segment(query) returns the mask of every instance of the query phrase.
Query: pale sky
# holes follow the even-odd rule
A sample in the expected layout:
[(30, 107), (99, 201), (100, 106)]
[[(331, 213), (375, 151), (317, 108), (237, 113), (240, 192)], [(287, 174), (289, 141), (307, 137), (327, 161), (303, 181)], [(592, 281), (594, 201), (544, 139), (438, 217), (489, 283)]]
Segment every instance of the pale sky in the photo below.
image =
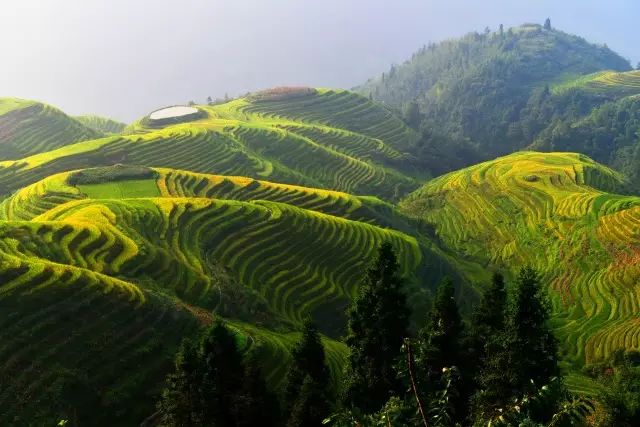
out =
[(350, 88), (387, 69), (391, 63), (401, 63), (423, 44), (462, 35), (472, 30), (495, 29), (502, 23), (507, 27), (551, 18), (553, 26), (582, 36), (593, 42), (604, 43), (636, 64), (640, 59), (637, 27), (640, 20), (640, 0), (360, 0), (0, 0), (0, 96), (15, 96), (48, 102), (72, 114), (95, 113), (130, 122), (159, 107), (195, 100), (202, 103), (207, 96), (222, 97), (279, 85), (299, 85)]

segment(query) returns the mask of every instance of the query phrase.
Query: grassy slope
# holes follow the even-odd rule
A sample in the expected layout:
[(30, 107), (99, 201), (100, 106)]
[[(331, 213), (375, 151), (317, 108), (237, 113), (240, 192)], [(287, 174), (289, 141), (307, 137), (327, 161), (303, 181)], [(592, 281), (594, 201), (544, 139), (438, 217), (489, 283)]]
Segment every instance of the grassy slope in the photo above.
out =
[[(390, 206), (376, 199), (355, 197), (344, 193), (285, 185), (239, 177), (221, 177), (160, 168), (154, 178), (88, 184), (68, 185), (70, 173), (56, 175), (25, 188), (3, 202), (0, 229), (0, 306), (5, 307), (0, 335), (1, 349), (9, 360), (0, 372), (2, 386), (0, 420), (41, 420), (61, 412), (68, 393), (57, 378), (67, 377), (87, 395), (86, 408), (96, 404), (93, 398), (99, 393), (104, 415), (95, 422), (121, 424), (150, 414), (160, 380), (181, 337), (191, 333), (232, 297), (218, 280), (221, 272), (247, 291), (254, 309), (268, 312), (268, 324), (257, 326), (258, 313), (237, 317), (231, 322), (262, 354), (270, 384), (276, 388), (282, 384), (292, 343), (298, 338), (292, 331), (308, 311), (315, 314), (329, 331), (344, 326), (338, 315), (352, 296), (362, 270), (382, 240), (390, 240), (397, 248), (404, 274), (411, 277), (423, 260), (416, 240), (401, 233), (371, 225), (385, 220)], [(346, 347), (329, 339), (325, 341), (334, 380), (338, 380)], [(123, 402), (133, 400), (139, 402), (134, 408)], [(19, 377), (11, 374), (16, 370), (25, 371)]]
[(15, 159), (50, 150), (79, 141), (101, 137), (103, 133), (93, 129), (68, 116), (59, 110), (46, 104), (12, 98), (0, 98), (0, 160)]
[(418, 187), (418, 179), (424, 174), (413, 169), (411, 157), (401, 151), (418, 137), (400, 121), (383, 108), (360, 96), (344, 91), (319, 90), (291, 103), (247, 98), (220, 105), (200, 107), (207, 117), (191, 122), (157, 128), (146, 119), (129, 126), (128, 135), (116, 136), (64, 146), (56, 150), (12, 161), (0, 162), (0, 190), (6, 194), (53, 174), (83, 167), (123, 163), (190, 170), (196, 172), (243, 176), (383, 197), (387, 199), (396, 199)]
[(530, 264), (543, 272), (544, 282), (548, 284), (555, 315), (554, 325), (561, 341), (564, 359), (573, 367), (605, 357), (617, 348), (640, 348), (640, 332), (637, 315), (640, 305), (640, 290), (637, 279), (640, 272), (637, 261), (640, 251), (640, 235), (636, 232), (640, 217), (640, 198), (613, 194), (618, 190), (624, 189), (625, 183), (619, 174), (578, 154), (524, 152), (504, 157), (445, 175), (428, 183), (400, 204), (403, 211), (435, 224), (438, 236), (458, 257), (453, 260), (471, 281), (486, 280), (486, 264), (513, 272), (521, 265)]

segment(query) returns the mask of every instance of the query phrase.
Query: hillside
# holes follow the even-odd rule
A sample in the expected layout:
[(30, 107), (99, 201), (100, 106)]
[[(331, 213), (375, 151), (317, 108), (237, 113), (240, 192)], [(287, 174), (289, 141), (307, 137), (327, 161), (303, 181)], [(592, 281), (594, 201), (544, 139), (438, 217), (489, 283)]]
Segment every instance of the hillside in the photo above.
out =
[(401, 210), (434, 225), (438, 238), (451, 250), (451, 259), (473, 284), (486, 280), (487, 265), (513, 273), (520, 266), (530, 264), (544, 273), (544, 282), (549, 283), (550, 296), (555, 314), (554, 325), (563, 347), (563, 358), (574, 368), (605, 357), (618, 348), (638, 348), (640, 344), (640, 330), (637, 319), (639, 297), (637, 256), (640, 241), (636, 230), (640, 215), (640, 197), (616, 195), (628, 185), (620, 174), (578, 154), (523, 152), (500, 158), (442, 176), (429, 182), (401, 203)]
[(0, 160), (11, 160), (46, 151), (77, 142), (102, 136), (102, 132), (93, 129), (68, 116), (61, 111), (51, 106), (31, 101), (12, 98), (0, 98)]
[[(529, 146), (532, 149), (544, 151), (576, 151), (581, 152), (624, 173), (634, 185), (634, 189), (640, 188), (640, 118), (640, 75), (638, 71), (623, 73), (603, 72), (575, 80), (570, 80), (552, 88), (552, 92), (538, 102), (533, 109), (539, 112), (547, 111), (541, 114), (536, 113), (540, 131)], [(554, 114), (560, 110), (565, 110), (564, 114)]]
[(86, 126), (99, 132), (105, 134), (118, 134), (123, 132), (127, 125), (109, 118), (93, 115), (85, 115), (83, 116), (76, 116), (73, 118)]
[(381, 197), (392, 201), (417, 188), (420, 180), (429, 174), (417, 168), (413, 158), (404, 151), (417, 140), (418, 135), (387, 110), (365, 98), (346, 91), (304, 89), (301, 96), (296, 89), (287, 89), (284, 97), (280, 94), (275, 98), (267, 92), (215, 106), (198, 106), (196, 115), (170, 120), (155, 121), (147, 117), (129, 126), (126, 134), (72, 144), (44, 153), (0, 163), (0, 187), (2, 193), (7, 194), (50, 175), (67, 170), (120, 163), (183, 169), (195, 172), (243, 176)]
[[(591, 44), (579, 37), (537, 25), (528, 25), (491, 32), (469, 34), (461, 38), (427, 46), (415, 53), (411, 59), (356, 88), (357, 92), (393, 106), (404, 114), (406, 121), (423, 133), (421, 148), (414, 153), (428, 166), (444, 172), (521, 149), (532, 143), (541, 131), (551, 124), (554, 119), (570, 111), (582, 116), (607, 99), (590, 94), (585, 100), (565, 97), (540, 106), (540, 98), (546, 95), (550, 87), (561, 85), (568, 87), (599, 72), (593, 85), (600, 87), (618, 84), (620, 76), (626, 76), (630, 90), (633, 85), (632, 75), (614, 74), (631, 70), (629, 63), (606, 47)], [(625, 95), (629, 89), (620, 92)]]
[[(376, 225), (392, 219), (390, 206), (380, 200), (337, 192), (254, 180), (249, 178), (206, 175), (183, 171), (127, 166), (116, 166), (60, 173), (21, 189), (2, 203), (2, 224), (0, 232), (0, 275), (3, 279), (0, 293), (3, 352), (9, 360), (1, 366), (0, 421), (49, 419), (71, 399), (81, 412), (101, 407), (98, 423), (128, 424), (125, 420), (142, 419), (151, 414), (159, 386), (181, 337), (194, 333), (199, 324), (210, 322), (212, 313), (228, 318), (247, 347), (254, 345), (268, 368), (266, 374), (272, 388), (281, 386), (295, 332), (307, 312), (318, 319), (324, 331), (337, 337), (345, 324), (340, 315), (356, 291), (360, 275), (382, 241), (391, 241), (397, 251), (403, 274), (415, 281), (412, 288), (418, 300), (423, 292), (415, 277), (425, 263), (422, 247), (414, 237)], [(327, 339), (328, 358), (335, 382), (341, 373), (344, 345)], [(123, 403), (130, 400), (140, 402), (134, 407)]]

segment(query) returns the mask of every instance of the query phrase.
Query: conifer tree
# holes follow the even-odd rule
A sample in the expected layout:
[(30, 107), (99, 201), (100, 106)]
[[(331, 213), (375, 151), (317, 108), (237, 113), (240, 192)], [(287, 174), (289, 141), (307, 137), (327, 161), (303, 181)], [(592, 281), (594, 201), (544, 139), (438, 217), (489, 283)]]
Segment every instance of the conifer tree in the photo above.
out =
[(532, 380), (538, 387), (548, 383), (550, 379), (558, 374), (557, 357), (557, 344), (549, 325), (550, 311), (544, 290), (541, 287), (537, 272), (531, 266), (521, 269), (517, 279), (513, 300), (508, 308), (507, 332), (513, 335), (512, 339), (516, 344), (514, 349), (518, 358), (519, 374), (515, 386), (524, 389)]
[(201, 341), (199, 350), (203, 368), (201, 392), (202, 406), (204, 410), (203, 422), (207, 425), (234, 425), (234, 419), (232, 405), (234, 397), (240, 393), (244, 375), (244, 369), (242, 363), (242, 357), (238, 350), (234, 336), (221, 321), (217, 320), (206, 332)]
[(444, 367), (459, 366), (461, 359), (461, 342), (463, 327), (462, 322), (454, 296), (455, 290), (451, 279), (445, 278), (438, 288), (434, 302), (427, 324), (420, 332), (420, 340), (421, 344), (420, 355), (421, 362), (428, 372), (428, 376), (439, 375)]
[(505, 312), (507, 295), (503, 276), (499, 273), (494, 273), (491, 283), (483, 293), (478, 304), (474, 309), (471, 318), (469, 341), (468, 345), (471, 350), (470, 356), (473, 360), (473, 364), (480, 365), (485, 355), (485, 348), (490, 338), (495, 335), (501, 333), (505, 325)]
[[(292, 352), (293, 360), (288, 374), (285, 395), (285, 413), (290, 414), (288, 425), (299, 425), (320, 426), (322, 421), (328, 414), (327, 388), (329, 379), (328, 369), (325, 363), (325, 354), (320, 335), (315, 324), (311, 318), (306, 318), (301, 339)], [(303, 418), (308, 424), (296, 424), (302, 415), (299, 414), (304, 414)], [(295, 407), (298, 415), (293, 416)], [(303, 386), (308, 389), (303, 393)], [(310, 396), (315, 397), (310, 400)], [(306, 380), (308, 384), (304, 385)]]
[(278, 425), (279, 417), (279, 406), (277, 398), (268, 390), (259, 365), (254, 355), (251, 355), (245, 363), (245, 368), (244, 379), (240, 393), (234, 398), (233, 409), (236, 427), (251, 427), (255, 426), (270, 427), (274, 427)]
[(217, 320), (200, 338), (197, 344), (186, 339), (176, 357), (175, 372), (168, 376), (167, 385), (158, 406), (162, 425), (186, 427), (197, 426), (213, 426), (246, 427), (254, 425), (273, 426), (277, 425), (277, 400), (268, 392), (259, 367), (254, 359), (250, 358), (245, 366), (242, 356), (238, 350), (234, 336), (221, 321)]
[(175, 360), (175, 372), (167, 376), (167, 383), (158, 406), (161, 417), (161, 424), (166, 426), (187, 427), (201, 425), (201, 411), (199, 393), (199, 386), (200, 382), (198, 366), (199, 362), (196, 345), (188, 339), (183, 342)]
[(380, 409), (391, 396), (401, 390), (401, 384), (397, 377), (395, 365), (400, 353), (403, 341), (406, 336), (409, 322), (409, 311), (406, 304), (406, 298), (402, 291), (403, 282), (399, 275), (399, 265), (390, 243), (384, 243), (380, 248), (377, 258), (368, 270), (360, 291), (348, 313), (348, 334), (346, 340), (350, 352), (345, 380), (344, 395), (344, 402), (347, 407), (354, 407), (366, 413), (372, 413)]
[(558, 374), (557, 359), (557, 344), (548, 325), (550, 313), (544, 292), (541, 287), (537, 273), (530, 266), (520, 270), (512, 297), (507, 305), (504, 330), (489, 337), (485, 350), (486, 354), (482, 365), (479, 381), (481, 389), (474, 399), (475, 412), (478, 417), (485, 418), (492, 415), (493, 409), (503, 406), (513, 398), (549, 383), (552, 378)]
[(299, 395), (295, 403), (291, 409), (287, 423), (287, 427), (320, 427), (328, 414), (329, 410), (329, 406), (325, 396), (321, 389), (313, 378), (308, 374), (304, 379), (300, 388)]
[[(450, 368), (457, 367), (456, 372), (460, 372), (459, 368), (464, 364), (463, 338), (463, 325), (454, 295), (455, 289), (452, 282), (449, 278), (445, 278), (437, 290), (433, 306), (426, 325), (420, 332), (419, 339), (418, 361), (422, 379), (421, 389), (425, 401), (432, 401), (438, 399), (437, 394), (445, 388), (445, 382), (444, 373), (448, 372)], [(449, 390), (451, 412), (452, 416), (463, 417), (466, 411), (465, 406), (467, 398), (464, 388), (464, 378), (459, 378), (455, 385), (456, 390)]]

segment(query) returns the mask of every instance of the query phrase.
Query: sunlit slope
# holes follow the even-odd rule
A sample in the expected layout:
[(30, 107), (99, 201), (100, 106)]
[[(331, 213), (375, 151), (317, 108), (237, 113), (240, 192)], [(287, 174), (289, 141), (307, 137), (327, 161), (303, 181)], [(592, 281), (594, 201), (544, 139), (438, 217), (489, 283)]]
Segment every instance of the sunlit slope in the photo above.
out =
[[(199, 324), (210, 322), (212, 311), (231, 320), (246, 347), (257, 345), (269, 382), (274, 389), (282, 385), (291, 346), (299, 337), (291, 332), (309, 312), (331, 333), (345, 326), (340, 314), (354, 294), (365, 267), (382, 241), (391, 241), (398, 252), (403, 275), (413, 277), (424, 260), (416, 239), (404, 234), (372, 225), (385, 215), (388, 205), (376, 199), (355, 197), (347, 194), (235, 177), (224, 177), (171, 170), (121, 166), (58, 174), (25, 188), (2, 204), (3, 220), (0, 225), (0, 291), (2, 356), (7, 362), (1, 374), (0, 420), (43, 420), (59, 413), (71, 390), (80, 390), (84, 398), (79, 407), (90, 407), (98, 398), (104, 411), (98, 423), (127, 424), (125, 420), (140, 420), (153, 413), (153, 401), (180, 338), (194, 333)], [(329, 364), (336, 382), (342, 369), (345, 352), (344, 345), (326, 339)], [(126, 399), (139, 401), (133, 412), (118, 412)], [(336, 215), (368, 221), (372, 224), (342, 218)]]
[(9, 220), (29, 220), (59, 205), (75, 200), (91, 198), (100, 199), (167, 197), (188, 197), (226, 199), (243, 201), (264, 200), (284, 203), (306, 209), (354, 220), (381, 225), (388, 225), (395, 213), (392, 205), (372, 197), (361, 197), (341, 192), (292, 185), (282, 184), (242, 177), (211, 175), (171, 169), (119, 166), (110, 166), (57, 174), (21, 189), (0, 203), (0, 219)]
[(602, 94), (611, 97), (622, 97), (640, 94), (640, 70), (635, 70), (626, 72), (606, 71), (590, 74), (574, 79), (569, 80), (558, 85), (553, 88), (553, 93), (561, 93), (573, 89), (580, 89), (591, 93)]
[(11, 161), (0, 162), (0, 193), (7, 194), (46, 177), (60, 172), (94, 166), (114, 165), (119, 163), (180, 169), (203, 173), (240, 176), (381, 197), (385, 199), (396, 199), (417, 188), (427, 173), (416, 169), (412, 157), (402, 151), (417, 138), (416, 134), (381, 106), (351, 92), (310, 89), (304, 104), (295, 96), (285, 102), (291, 104), (289, 110), (274, 110), (285, 101), (270, 101), (249, 97), (214, 106), (199, 106), (200, 115), (183, 123), (176, 123), (166, 126), (152, 122), (148, 117), (129, 126), (125, 134), (67, 145), (51, 151)]
[(126, 127), (126, 124), (117, 121), (109, 118), (95, 115), (85, 115), (81, 116), (76, 116), (73, 118), (88, 127), (104, 134), (117, 134), (123, 132)]
[(15, 159), (50, 150), (79, 141), (98, 138), (102, 133), (89, 127), (70, 117), (54, 107), (36, 102), (12, 98), (0, 98), (0, 160)]
[(561, 340), (564, 357), (578, 365), (605, 357), (617, 348), (640, 348), (640, 268), (638, 261), (640, 250), (640, 198), (613, 194), (607, 191), (622, 191), (626, 185), (619, 174), (579, 154), (523, 152), (511, 155), (448, 174), (430, 182), (402, 202), (400, 209), (434, 224), (441, 241), (458, 255), (460, 267), (471, 280), (479, 278), (488, 265), (513, 272), (522, 265), (530, 264), (541, 270), (550, 289), (555, 314), (554, 323)]
[[(410, 277), (420, 264), (422, 255), (416, 240), (402, 233), (372, 225), (383, 223), (390, 208), (378, 200), (351, 196), (347, 194), (257, 181), (244, 178), (211, 176), (169, 170), (118, 167), (89, 170), (54, 176), (21, 190), (2, 204), (2, 217), (9, 220), (29, 220), (27, 224), (65, 224), (56, 235), (63, 246), (56, 250), (56, 262), (78, 265), (96, 272), (123, 277), (127, 280), (150, 280), (166, 291), (187, 301), (212, 309), (220, 302), (214, 272), (222, 269), (240, 284), (253, 290), (275, 316), (291, 324), (297, 324), (307, 312), (322, 315), (345, 305), (354, 292), (359, 276), (381, 242), (390, 240), (400, 252), (403, 272)], [(28, 237), (35, 249), (48, 252), (53, 242), (38, 227)], [(50, 260), (51, 253), (38, 254)], [(59, 244), (54, 238), (53, 247)]]

